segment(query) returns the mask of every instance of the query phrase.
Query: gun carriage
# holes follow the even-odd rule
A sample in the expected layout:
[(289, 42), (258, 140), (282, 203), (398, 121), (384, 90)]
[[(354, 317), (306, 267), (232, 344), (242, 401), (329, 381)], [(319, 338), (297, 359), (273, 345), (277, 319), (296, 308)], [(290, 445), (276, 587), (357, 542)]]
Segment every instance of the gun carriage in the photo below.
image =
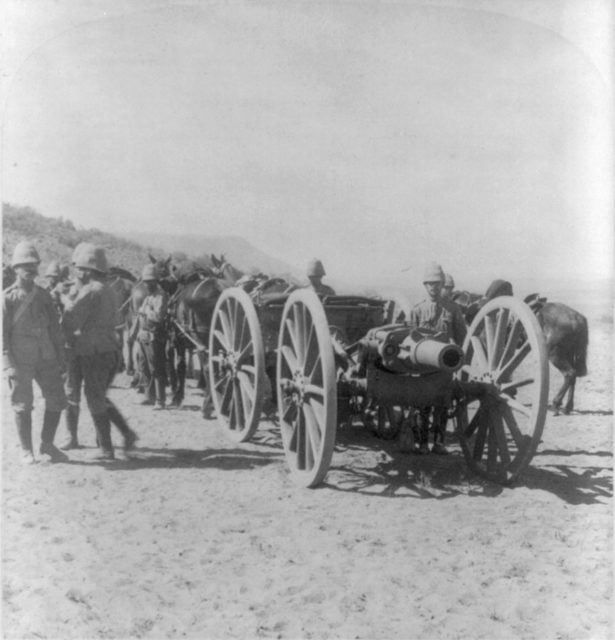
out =
[(481, 476), (502, 483), (511, 483), (529, 464), (540, 440), (546, 415), (548, 387), (548, 361), (540, 327), (529, 307), (515, 297), (499, 297), (486, 304), (471, 323), (463, 349), (403, 324), (387, 324), (386, 301), (356, 296), (327, 296), (321, 299), (309, 289), (299, 289), (287, 294), (254, 299), (240, 287), (224, 290), (213, 313), (209, 346), (209, 368), (213, 400), (220, 421), (233, 441), (247, 442), (258, 427), (269, 377), (276, 401), (284, 451), (294, 480), (302, 486), (313, 487), (322, 482), (330, 466), (338, 425), (359, 415), (382, 435), (396, 435), (400, 428), (411, 423), (413, 412), (433, 406), (447, 406), (468, 466)]

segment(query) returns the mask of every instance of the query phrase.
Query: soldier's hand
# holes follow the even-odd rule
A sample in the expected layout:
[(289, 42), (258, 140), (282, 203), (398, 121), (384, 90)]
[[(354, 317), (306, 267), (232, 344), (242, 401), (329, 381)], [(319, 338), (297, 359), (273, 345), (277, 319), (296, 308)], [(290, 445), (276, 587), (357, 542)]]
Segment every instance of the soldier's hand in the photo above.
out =
[(15, 369), (16, 368), (10, 367), (6, 369), (5, 368), (5, 372), (9, 386), (12, 389), (15, 383), (17, 377), (17, 373)]

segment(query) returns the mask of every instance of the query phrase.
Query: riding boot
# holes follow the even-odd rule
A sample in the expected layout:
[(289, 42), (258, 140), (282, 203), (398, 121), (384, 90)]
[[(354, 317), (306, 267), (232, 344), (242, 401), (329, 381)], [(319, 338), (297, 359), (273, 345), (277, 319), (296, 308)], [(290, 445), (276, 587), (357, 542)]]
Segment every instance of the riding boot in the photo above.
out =
[(445, 446), (445, 437), (447, 418), (447, 410), (439, 407), (434, 409), (433, 417), (434, 445), (433, 443), (432, 452), (439, 455), (447, 455), (448, 451)]
[(110, 460), (114, 459), (114, 453), (110, 430), (110, 420), (107, 411), (96, 414), (92, 416), (95, 425), (100, 451), (95, 457), (95, 459), (106, 460)]
[(60, 451), (53, 443), (61, 415), (61, 411), (55, 411), (45, 410), (41, 435), (41, 442), (39, 452), (43, 455), (49, 455), (52, 462), (59, 462), (68, 460), (67, 456)]
[(69, 437), (66, 443), (60, 448), (64, 450), (76, 449), (79, 448), (77, 432), (79, 419), (80, 409), (79, 405), (69, 404), (66, 410), (65, 418), (65, 422)]
[(35, 461), (32, 449), (32, 420), (30, 412), (15, 412), (15, 420), (21, 447), (23, 454), (22, 462), (25, 464), (33, 464)]
[(418, 447), (415, 452), (422, 455), (429, 453), (428, 441), (429, 439), (429, 410), (421, 410), (417, 416), (417, 434), (418, 436), (417, 441)]
[(166, 386), (163, 379), (157, 378), (155, 380), (155, 398), (156, 396), (155, 405), (154, 409), (164, 409), (166, 401)]
[(115, 404), (108, 399), (107, 400), (107, 414), (110, 421), (112, 423), (118, 428), (124, 439), (124, 446), (125, 450), (129, 450), (133, 448), (138, 436), (129, 426), (127, 422)]

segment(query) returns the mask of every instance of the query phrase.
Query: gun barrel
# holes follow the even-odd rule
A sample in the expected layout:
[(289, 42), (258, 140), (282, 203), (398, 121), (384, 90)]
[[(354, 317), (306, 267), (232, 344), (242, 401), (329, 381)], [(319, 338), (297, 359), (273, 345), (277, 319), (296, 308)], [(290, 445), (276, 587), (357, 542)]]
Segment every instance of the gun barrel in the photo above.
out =
[(462, 349), (455, 344), (443, 343), (434, 339), (426, 338), (416, 341), (409, 336), (401, 345), (400, 358), (410, 365), (419, 365), (433, 367), (437, 368), (443, 371), (455, 372), (461, 367), (464, 355)]

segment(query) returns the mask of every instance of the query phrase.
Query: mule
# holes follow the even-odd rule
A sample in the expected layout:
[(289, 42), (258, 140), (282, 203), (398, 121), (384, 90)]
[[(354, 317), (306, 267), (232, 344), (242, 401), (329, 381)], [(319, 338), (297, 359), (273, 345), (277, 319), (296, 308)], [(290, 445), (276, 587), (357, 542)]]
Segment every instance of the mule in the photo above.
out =
[(562, 374), (564, 378), (563, 384), (554, 397), (551, 405), (555, 416), (559, 415), (566, 392), (568, 396), (563, 409), (563, 414), (570, 414), (574, 408), (574, 393), (577, 378), (587, 375), (587, 349), (589, 341), (588, 325), (587, 320), (581, 313), (562, 303), (556, 302), (547, 302), (546, 298), (541, 297), (537, 294), (532, 294), (523, 299), (534, 312), (541, 326), (546, 343), (549, 360)]
[(212, 267), (199, 267), (188, 273), (180, 273), (178, 277), (179, 286), (170, 303), (170, 314), (171, 324), (170, 339), (176, 364), (176, 375), (172, 387), (172, 404), (179, 407), (184, 400), (187, 360), (191, 361), (195, 349), (199, 357), (200, 371), (199, 385), (204, 389), (204, 399), (202, 409), (203, 416), (207, 418), (211, 417), (212, 408), (210, 388), (208, 383), (207, 366), (207, 348), (209, 340), (209, 331), (215, 305), (224, 290), (236, 284), (245, 274), (225, 260), (224, 255), (211, 257)]
[(121, 371), (126, 367), (127, 357), (127, 339), (128, 333), (130, 312), (129, 305), (133, 287), (136, 279), (131, 273), (120, 267), (113, 266), (108, 269), (107, 282), (115, 294), (117, 301), (119, 313), (119, 322), (117, 329), (122, 346), (120, 357), (119, 371)]

